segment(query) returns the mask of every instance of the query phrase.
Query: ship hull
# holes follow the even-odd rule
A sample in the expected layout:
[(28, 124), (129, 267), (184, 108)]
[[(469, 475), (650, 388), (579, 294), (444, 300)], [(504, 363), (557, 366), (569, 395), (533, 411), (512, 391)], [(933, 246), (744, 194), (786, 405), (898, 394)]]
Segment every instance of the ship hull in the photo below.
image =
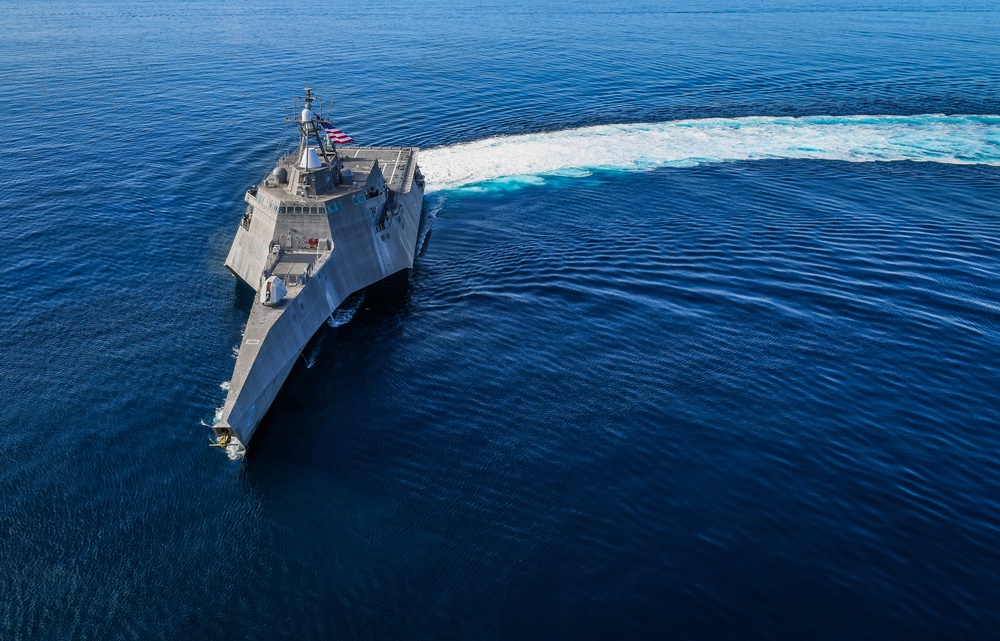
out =
[[(277, 305), (267, 306), (256, 296), (244, 333), (221, 419), (213, 428), (221, 443), (236, 438), (244, 446), (248, 445), (308, 341), (348, 296), (412, 266), (420, 227), (423, 192), (421, 180), (413, 178), (414, 170), (402, 173), (410, 183), (398, 185), (392, 217), (380, 216), (371, 201), (358, 203), (324, 217), (318, 222), (311, 220), (291, 221), (294, 231), (309, 224), (324, 225), (330, 241), (327, 251), (292, 253), (287, 257), (289, 261), (299, 258), (309, 261), (306, 282), (289, 287), (289, 295)], [(244, 248), (261, 246), (264, 240), (277, 236), (283, 220), (254, 214), (253, 224), (239, 230), (225, 265), (255, 288), (260, 288), (260, 275), (254, 283), (254, 272), (266, 263), (244, 253)], [(352, 151), (361, 156), (363, 148)], [(378, 148), (383, 155), (387, 148)]]

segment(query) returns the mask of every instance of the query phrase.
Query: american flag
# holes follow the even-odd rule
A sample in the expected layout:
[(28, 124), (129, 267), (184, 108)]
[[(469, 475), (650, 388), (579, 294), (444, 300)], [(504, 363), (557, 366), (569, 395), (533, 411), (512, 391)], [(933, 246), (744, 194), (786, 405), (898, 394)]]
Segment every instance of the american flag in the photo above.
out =
[(355, 142), (354, 139), (348, 136), (328, 122), (319, 122), (320, 125), (326, 134), (330, 143), (341, 144), (346, 144)]

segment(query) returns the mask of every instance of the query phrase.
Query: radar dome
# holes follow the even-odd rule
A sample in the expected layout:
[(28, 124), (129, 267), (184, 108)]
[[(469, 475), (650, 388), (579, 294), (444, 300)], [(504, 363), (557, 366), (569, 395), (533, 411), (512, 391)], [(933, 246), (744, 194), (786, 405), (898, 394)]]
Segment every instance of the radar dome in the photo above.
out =
[(284, 167), (278, 166), (271, 173), (272, 177), (280, 184), (284, 184), (287, 183), (288, 177), (287, 171)]
[(299, 166), (304, 169), (313, 169), (320, 168), (322, 164), (314, 148), (310, 147), (303, 151), (303, 154)]

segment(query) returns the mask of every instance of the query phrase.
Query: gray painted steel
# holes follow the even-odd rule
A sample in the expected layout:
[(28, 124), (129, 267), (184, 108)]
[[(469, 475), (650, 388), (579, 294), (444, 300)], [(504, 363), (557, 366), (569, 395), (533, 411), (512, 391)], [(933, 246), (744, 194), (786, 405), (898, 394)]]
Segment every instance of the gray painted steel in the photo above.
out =
[[(231, 444), (234, 437), (247, 446), (308, 340), (347, 296), (412, 265), (422, 208), (423, 178), (417, 166), (417, 147), (333, 147), (325, 145), (317, 133), (318, 120), (308, 108), (312, 98), (307, 89), (306, 108), (297, 123), (302, 133), (299, 149), (283, 157), (259, 185), (246, 193), (247, 208), (224, 265), (258, 292), (250, 313), (220, 421), (213, 427), (219, 444)], [(260, 288), (270, 275), (281, 276), (289, 291), (278, 305), (266, 306), (261, 303)], [(310, 164), (310, 149), (319, 157), (319, 167), (307, 168)]]

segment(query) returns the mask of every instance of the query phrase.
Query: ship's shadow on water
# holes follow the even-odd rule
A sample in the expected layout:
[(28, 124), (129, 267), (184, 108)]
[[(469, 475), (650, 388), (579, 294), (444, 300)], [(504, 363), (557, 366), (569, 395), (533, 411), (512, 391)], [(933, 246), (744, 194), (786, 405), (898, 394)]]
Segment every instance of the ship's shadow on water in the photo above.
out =
[(239, 278), (233, 277), (234, 291), (234, 295), (232, 301), (232, 306), (241, 312), (244, 312), (254, 304), (256, 293), (251, 287)]
[(344, 449), (343, 437), (348, 430), (365, 429), (365, 421), (358, 422), (357, 416), (365, 414), (364, 409), (377, 405), (382, 396), (392, 392), (391, 381), (383, 380), (384, 366), (391, 360), (394, 341), (403, 330), (406, 316), (410, 313), (411, 270), (405, 270), (384, 279), (347, 299), (338, 311), (357, 306), (350, 320), (337, 328), (324, 323), (306, 346), (268, 413), (258, 429), (244, 459), (244, 471), (252, 482), (271, 476), (271, 471), (284, 476), (292, 468), (308, 469), (314, 467), (307, 462), (340, 458)]

